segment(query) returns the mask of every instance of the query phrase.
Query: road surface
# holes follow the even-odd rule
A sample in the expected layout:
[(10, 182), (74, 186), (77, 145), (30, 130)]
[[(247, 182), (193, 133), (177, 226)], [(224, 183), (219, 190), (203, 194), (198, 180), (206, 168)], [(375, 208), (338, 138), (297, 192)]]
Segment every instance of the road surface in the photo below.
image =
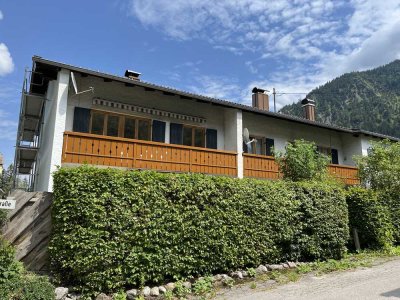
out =
[(400, 300), (400, 259), (395, 259), (370, 268), (359, 268), (355, 270), (340, 272), (336, 272), (317, 277), (310, 275), (306, 276), (297, 282), (281, 285), (271, 289), (257, 281), (257, 288), (253, 289), (250, 288), (250, 283), (235, 287), (233, 289), (223, 291), (217, 295), (216, 299), (224, 299), (251, 300), (255, 299), (264, 300), (344, 300), (354, 300), (383, 299), (387, 300), (392, 299)]

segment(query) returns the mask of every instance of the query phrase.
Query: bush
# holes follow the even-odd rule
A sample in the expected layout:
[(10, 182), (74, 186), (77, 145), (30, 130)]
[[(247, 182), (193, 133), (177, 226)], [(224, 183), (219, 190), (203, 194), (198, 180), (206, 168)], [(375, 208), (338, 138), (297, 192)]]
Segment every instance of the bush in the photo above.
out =
[(6, 224), (7, 218), (7, 211), (3, 209), (0, 209), (0, 228), (1, 228)]
[(275, 153), (276, 161), (278, 164), (280, 172), (283, 174), (284, 179), (295, 181), (318, 179), (325, 177), (327, 174), (327, 169), (330, 159), (326, 156), (318, 152), (317, 147), (315, 143), (302, 140), (295, 140), (294, 143), (289, 143), (286, 147), (285, 152), (276, 151)]
[(21, 263), (15, 260), (15, 250), (7, 241), (3, 240), (0, 235), (0, 285), (9, 281), (13, 281), (20, 276), (23, 270), (23, 267)]
[(391, 223), (394, 229), (393, 232), (394, 242), (396, 245), (400, 245), (400, 191), (394, 190), (392, 191), (380, 191), (379, 194), (379, 199), (380, 197), (382, 203), (386, 206), (390, 217)]
[(360, 177), (363, 183), (370, 186), (374, 189), (384, 191), (396, 191), (399, 195), (400, 187), (400, 142), (394, 143), (387, 140), (377, 142), (372, 142), (372, 146), (369, 150), (368, 156), (356, 157)]
[(275, 182), (210, 176), (197, 174), (167, 174), (144, 171), (125, 171), (109, 169), (100, 169), (84, 166), (77, 168), (62, 168), (54, 175), (53, 234), (49, 247), (52, 269), (63, 282), (80, 288), (85, 292), (115, 291), (123, 287), (142, 285), (146, 283), (161, 283), (174, 278), (182, 278), (257, 266), (261, 263), (291, 260), (339, 258), (343, 255), (348, 237), (347, 218), (347, 208), (344, 195), (340, 188), (332, 184)]
[(22, 263), (15, 260), (15, 249), (0, 236), (0, 299), (25, 300), (52, 300), (55, 298), (54, 291), (54, 287), (49, 282), (47, 278), (27, 273), (24, 269)]
[(33, 274), (24, 274), (16, 279), (15, 279), (6, 283), (0, 284), (0, 299), (25, 300), (55, 300), (54, 286), (50, 284), (47, 278), (42, 276), (38, 276)]
[(386, 248), (391, 246), (393, 242), (393, 234), (394, 232), (390, 217), (390, 212), (387, 207), (380, 199), (375, 191), (358, 187), (353, 187), (348, 190), (346, 199), (347, 199), (349, 214), (349, 224), (351, 229), (357, 228), (360, 242), (362, 248), (374, 248), (372, 249)]
[(396, 244), (400, 244), (400, 142), (395, 143), (385, 140), (386, 141), (373, 142), (369, 152), (368, 156), (360, 157), (357, 158), (357, 164), (359, 169), (360, 177), (365, 186), (369, 186), (373, 189), (379, 192), (381, 200), (387, 207), (390, 213), (391, 220), (394, 227), (394, 238)]

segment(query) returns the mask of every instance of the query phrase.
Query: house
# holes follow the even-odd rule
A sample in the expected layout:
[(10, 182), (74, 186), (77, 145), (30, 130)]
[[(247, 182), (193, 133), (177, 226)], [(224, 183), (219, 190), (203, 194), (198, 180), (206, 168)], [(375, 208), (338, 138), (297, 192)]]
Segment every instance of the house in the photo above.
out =
[(263, 89), (253, 88), (252, 106), (244, 105), (185, 92), (141, 81), (140, 73), (128, 70), (123, 77), (111, 75), (34, 56), (32, 70), (26, 76), (23, 89), (15, 158), (17, 175), (22, 174), (31, 176), (31, 189), (38, 191), (52, 191), (52, 174), (58, 166), (72, 166), (86, 163), (99, 166), (135, 169), (152, 169), (165, 172), (197, 172), (209, 174), (270, 179), (279, 178), (278, 169), (271, 154), (272, 147), (282, 151), (288, 142), (302, 138), (316, 143), (320, 151), (331, 156), (330, 171), (350, 185), (358, 182), (353, 155), (366, 155), (371, 141), (386, 138), (397, 140), (381, 134), (324, 124), (315, 121), (315, 103), (309, 99), (302, 100), (306, 119), (269, 112), (269, 97)]

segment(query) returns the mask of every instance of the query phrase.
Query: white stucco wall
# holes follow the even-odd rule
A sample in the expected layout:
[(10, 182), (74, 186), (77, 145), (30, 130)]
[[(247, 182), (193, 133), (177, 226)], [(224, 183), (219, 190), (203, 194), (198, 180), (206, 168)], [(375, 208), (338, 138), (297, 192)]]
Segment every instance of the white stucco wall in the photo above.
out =
[(243, 167), (242, 146), (243, 141), (242, 138), (242, 111), (239, 110), (227, 109), (224, 115), (225, 139), (224, 137), (225, 144), (224, 146), (226, 150), (238, 152), (237, 162), (238, 170), (238, 177), (243, 179)]
[(352, 156), (358, 154), (361, 150), (361, 141), (360, 139), (349, 134), (332, 130), (310, 126), (289, 121), (270, 118), (252, 113), (245, 112), (243, 115), (243, 127), (248, 128), (251, 136), (257, 136), (270, 138), (274, 139), (275, 149), (282, 151), (284, 151), (288, 142), (298, 139), (302, 139), (315, 142), (319, 146), (337, 149), (338, 151), (339, 164), (349, 165), (353, 165)]
[[(223, 150), (225, 146), (225, 123), (224, 119), (226, 108), (205, 103), (201, 103), (194, 100), (182, 99), (178, 96), (170, 96), (158, 91), (146, 91), (141, 87), (127, 87), (125, 84), (117, 82), (104, 82), (103, 79), (92, 77), (80, 77), (79, 74), (75, 74), (77, 81), (79, 90), (86, 90), (90, 86), (94, 87), (94, 93), (87, 93), (76, 95), (73, 93), (69, 96), (66, 125), (66, 131), (72, 131), (74, 107), (80, 107), (110, 111), (163, 121), (166, 122), (166, 142), (169, 142), (169, 129), (170, 123), (181, 123), (213, 129), (217, 129), (217, 148)], [(202, 123), (190, 122), (162, 116), (156, 116), (143, 113), (134, 112), (134, 113), (125, 110), (97, 105), (92, 105), (92, 100), (97, 97), (108, 100), (141, 106), (194, 116), (201, 117), (206, 119), (206, 124)]]
[(66, 123), (69, 77), (69, 71), (65, 70), (61, 70), (58, 74), (58, 80), (49, 82), (48, 89), (46, 95), (45, 109), (43, 119), (41, 134), (40, 133), (41, 138), (37, 160), (37, 175), (35, 183), (35, 191), (52, 191), (53, 183), (52, 173), (56, 170), (57, 166), (61, 166), (63, 135)]

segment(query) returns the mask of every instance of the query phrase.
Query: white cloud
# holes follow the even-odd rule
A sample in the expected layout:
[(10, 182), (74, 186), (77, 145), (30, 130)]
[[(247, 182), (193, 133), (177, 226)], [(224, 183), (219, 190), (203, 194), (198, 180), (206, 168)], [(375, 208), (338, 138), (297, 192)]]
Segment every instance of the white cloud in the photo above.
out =
[(0, 76), (3, 76), (13, 72), (14, 68), (14, 65), (13, 60), (7, 46), (3, 43), (0, 43)]
[[(208, 86), (200, 80), (197, 87), (191, 86), (191, 89), (203, 94), (224, 96), (222, 98), (236, 99), (240, 97), (249, 103), (250, 99), (250, 88), (256, 85), (269, 89), (273, 87), (285, 92), (305, 92), (345, 72), (372, 68), (389, 62), (400, 57), (400, 2), (396, 0), (356, 0), (346, 1), (312, 0), (296, 1), (286, 0), (276, 1), (254, 0), (178, 0), (174, 1), (154, 0), (131, 0), (131, 12), (143, 25), (159, 29), (171, 38), (180, 40), (201, 39), (208, 41), (214, 48), (230, 51), (244, 58), (244, 64), (252, 75), (266, 73), (254, 67), (260, 65), (260, 60), (271, 61), (283, 64), (273, 70), (269, 69), (265, 79), (247, 83), (246, 90), (238, 93), (236, 81), (225, 78), (209, 76), (204, 78), (211, 79)], [(296, 101), (301, 95), (287, 96), (282, 95), (277, 97), (278, 107)], [(245, 57), (250, 52), (256, 59), (252, 61)]]
[(0, 11), (0, 19), (1, 21), (4, 17), (4, 16), (1, 10)]
[(237, 83), (233, 83), (232, 81), (225, 78), (226, 77), (214, 76), (206, 76), (204, 75), (196, 77), (196, 81), (195, 85), (192, 85), (188, 87), (192, 92), (203, 95), (220, 99), (237, 99), (238, 95), (241, 91), (240, 87)]

